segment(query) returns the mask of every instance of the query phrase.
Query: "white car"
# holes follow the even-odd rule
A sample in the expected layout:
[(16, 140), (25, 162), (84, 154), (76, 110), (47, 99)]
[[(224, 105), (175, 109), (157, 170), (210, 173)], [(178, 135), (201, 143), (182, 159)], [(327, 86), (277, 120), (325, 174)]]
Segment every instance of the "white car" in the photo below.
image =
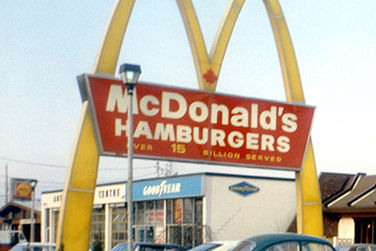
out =
[(33, 242), (31, 243), (20, 243), (11, 248), (9, 251), (55, 251), (56, 249), (56, 244), (54, 243), (43, 243)]

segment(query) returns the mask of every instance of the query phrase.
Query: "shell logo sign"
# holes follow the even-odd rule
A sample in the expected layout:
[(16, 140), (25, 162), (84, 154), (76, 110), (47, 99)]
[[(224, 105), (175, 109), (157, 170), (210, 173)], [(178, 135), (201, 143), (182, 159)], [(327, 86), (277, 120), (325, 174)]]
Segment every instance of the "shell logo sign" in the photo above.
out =
[(25, 182), (17, 182), (16, 185), (16, 194), (15, 192), (16, 197), (29, 198), (27, 199), (31, 198), (31, 194), (32, 190), (30, 184)]
[[(314, 107), (245, 97), (224, 95), (210, 92), (141, 83), (136, 86), (134, 96), (134, 144), (133, 148), (135, 156), (142, 158), (163, 159), (232, 165), (295, 170), (301, 168), (307, 144), (314, 112)], [(97, 139), (102, 155), (125, 155), (127, 151), (128, 123), (127, 121), (128, 99), (124, 86), (120, 80), (92, 75), (81, 75), (79, 79), (83, 98), (89, 100), (95, 123)]]
[(12, 194), (13, 201), (14, 200), (31, 200), (32, 198), (32, 189), (31, 182), (35, 181), (34, 180), (24, 179), (12, 179), (11, 182), (12, 190), (11, 188)]

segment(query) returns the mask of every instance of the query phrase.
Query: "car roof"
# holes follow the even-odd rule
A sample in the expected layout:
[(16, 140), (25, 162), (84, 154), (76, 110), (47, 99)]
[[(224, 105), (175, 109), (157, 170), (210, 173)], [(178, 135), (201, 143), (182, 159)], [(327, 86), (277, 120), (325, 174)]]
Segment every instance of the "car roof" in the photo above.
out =
[(226, 251), (231, 250), (239, 245), (239, 244), (243, 242), (238, 240), (237, 241), (233, 240), (227, 240), (223, 241), (216, 241), (204, 243), (200, 245), (193, 248), (192, 250), (209, 250), (222, 251)]
[(371, 246), (376, 246), (376, 244), (370, 243), (354, 243), (354, 244), (338, 245), (338, 247), (356, 247)]
[(43, 246), (45, 247), (56, 246), (56, 243), (46, 243), (36, 242), (32, 242), (30, 243), (18, 243), (17, 246)]
[(376, 244), (370, 243), (355, 243), (353, 244), (339, 245), (334, 248), (339, 251), (349, 250), (353, 250), (362, 249), (366, 248), (374, 250), (376, 249)]
[(167, 246), (172, 247), (182, 247), (182, 246), (178, 244), (164, 243), (158, 243), (142, 242), (134, 242), (134, 245), (140, 245), (155, 246), (162, 246), (160, 247), (164, 246), (163, 247)]
[(244, 240), (244, 242), (253, 242), (257, 244), (257, 249), (274, 244), (291, 241), (303, 241), (319, 243), (324, 244), (331, 246), (332, 246), (330, 242), (324, 239), (317, 237), (308, 235), (289, 233), (278, 233), (274, 234), (267, 234), (254, 236)]
[[(141, 246), (158, 247), (168, 247), (172, 248), (189, 249), (183, 246), (178, 244), (164, 243), (160, 243), (142, 242), (132, 242), (133, 246)], [(123, 246), (127, 245), (127, 242), (122, 242), (118, 244), (117, 243), (117, 247), (119, 245)]]

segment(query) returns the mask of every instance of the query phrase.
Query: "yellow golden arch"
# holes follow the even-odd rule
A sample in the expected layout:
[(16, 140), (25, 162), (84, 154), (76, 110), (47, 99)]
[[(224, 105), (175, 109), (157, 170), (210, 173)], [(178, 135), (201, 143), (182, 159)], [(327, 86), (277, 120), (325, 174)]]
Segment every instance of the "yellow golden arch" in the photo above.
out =
[[(62, 204), (59, 217), (57, 240), (58, 251), (67, 250), (71, 251), (78, 250), (88, 250), (92, 206), (94, 197), (99, 159), (99, 155), (94, 134), (92, 119), (88, 110), (88, 101), (84, 101), (81, 119), (70, 161), (68, 172), (63, 193)], [(245, 0), (230, 0), (210, 52), (207, 52), (198, 20), (191, 0), (177, 0), (180, 12), (184, 22), (191, 47), (200, 89), (215, 91), (217, 82), (224, 56), (232, 31)], [(308, 146), (302, 170), (296, 173), (297, 203), (297, 232), (319, 236), (323, 236), (321, 200), (311, 139)], [(285, 19), (278, 0), (263, 0), (271, 23), (279, 55), (282, 70), (287, 102), (305, 102), (295, 55)], [(117, 0), (107, 26), (94, 66), (93, 73), (115, 74), (119, 54), (129, 19), (131, 15), (135, 0)]]

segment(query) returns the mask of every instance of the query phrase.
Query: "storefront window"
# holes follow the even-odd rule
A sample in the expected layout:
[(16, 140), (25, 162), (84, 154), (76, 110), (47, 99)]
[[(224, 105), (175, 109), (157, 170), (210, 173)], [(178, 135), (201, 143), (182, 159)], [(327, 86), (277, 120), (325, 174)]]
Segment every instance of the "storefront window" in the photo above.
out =
[(112, 239), (111, 241), (112, 247), (121, 242), (123, 242), (127, 240), (127, 234), (126, 229), (127, 231), (127, 221), (126, 212), (127, 208), (125, 207), (114, 207), (113, 206), (111, 216), (112, 214)]
[(183, 209), (183, 199), (175, 199), (174, 202), (174, 210), (173, 208), (174, 216), (174, 223), (176, 224), (180, 224), (182, 223)]
[(146, 224), (154, 224), (155, 222), (155, 216), (154, 205), (154, 201), (147, 201), (146, 204)]
[(187, 198), (185, 199), (184, 200), (184, 221), (182, 222), (187, 223), (193, 223), (193, 211), (194, 213), (193, 206), (193, 199), (191, 198)]
[(181, 244), (182, 239), (182, 235), (181, 226), (169, 226), (168, 229), (168, 243)]
[(364, 218), (355, 218), (355, 242), (358, 243), (376, 243), (376, 222), (375, 218), (371, 218), (368, 217)]
[(54, 210), (52, 213), (52, 217), (53, 223), (52, 221), (53, 233), (55, 234), (52, 234), (52, 240), (50, 241), (55, 242), (56, 242), (56, 236), (58, 225), (59, 212), (58, 210)]
[(197, 246), (203, 243), (202, 238), (203, 240), (203, 225), (199, 224), (197, 224), (194, 226), (194, 230), (193, 233), (194, 231), (193, 247)]
[(203, 229), (202, 222), (202, 198), (185, 198), (183, 199), (166, 200), (166, 204), (167, 240), (170, 243), (174, 243), (182, 245), (190, 248), (201, 244), (202, 242)]
[(202, 222), (203, 215), (202, 210), (202, 200), (201, 198), (197, 198), (196, 200), (195, 198), (195, 214), (194, 212), (195, 219), (195, 223), (200, 224), (202, 224), (203, 220)]
[(193, 225), (183, 226), (183, 236), (182, 245), (188, 247), (192, 247), (193, 241), (193, 236), (194, 234), (193, 229)]
[(145, 222), (145, 203), (143, 200), (142, 202), (138, 202), (136, 203), (135, 212), (135, 224), (144, 224)]
[(93, 208), (92, 213), (91, 221), (90, 234), (90, 242), (93, 243), (104, 243), (104, 238), (105, 228), (104, 230), (105, 223), (104, 208), (102, 207), (100, 208)]
[(168, 224), (172, 224), (173, 222), (173, 212), (172, 214), (173, 210), (173, 200), (166, 200), (166, 223)]
[(136, 217), (135, 230), (135, 240), (143, 242), (143, 241), (160, 243), (164, 242), (164, 230), (163, 226), (164, 222), (164, 207), (163, 200), (151, 201), (136, 202), (136, 214), (135, 219)]
[(157, 202), (156, 200), (156, 205), (155, 218), (155, 222), (158, 224), (163, 224), (164, 222), (164, 217), (163, 202), (162, 200), (158, 200)]
[[(50, 240), (50, 227), (49, 229), (50, 223), (50, 210), (48, 209), (46, 209), (44, 210), (45, 214), (45, 222), (43, 226), (43, 228), (45, 232), (44, 235), (45, 233), (45, 242), (49, 242)], [(42, 236), (42, 233), (41, 234)]]

